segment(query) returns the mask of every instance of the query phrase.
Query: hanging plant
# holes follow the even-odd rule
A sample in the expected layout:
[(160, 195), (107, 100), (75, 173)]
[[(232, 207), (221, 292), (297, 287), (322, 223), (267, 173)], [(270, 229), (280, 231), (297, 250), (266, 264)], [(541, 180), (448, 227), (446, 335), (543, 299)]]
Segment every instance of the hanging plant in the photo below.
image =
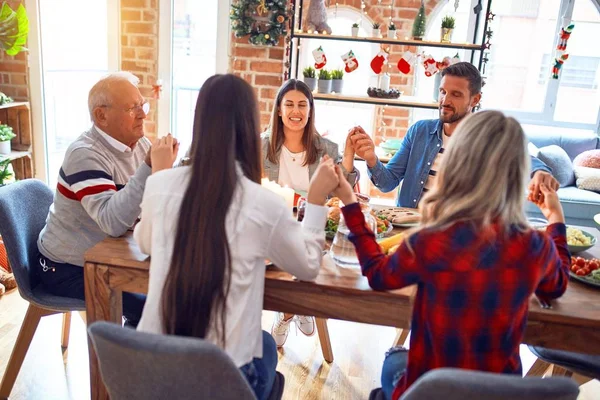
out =
[(19, 5), (16, 11), (11, 9), (6, 2), (4, 2), (0, 11), (0, 49), (6, 52), (7, 55), (13, 56), (24, 50), (28, 50), (23, 46), (25, 45), (29, 29), (29, 22), (24, 8), (22, 4)]
[(287, 7), (287, 0), (238, 0), (231, 6), (230, 15), (232, 29), (236, 37), (240, 38), (249, 35), (249, 43), (256, 45), (268, 45), (273, 46), (278, 44), (280, 37), (287, 35), (287, 23), (289, 18)]

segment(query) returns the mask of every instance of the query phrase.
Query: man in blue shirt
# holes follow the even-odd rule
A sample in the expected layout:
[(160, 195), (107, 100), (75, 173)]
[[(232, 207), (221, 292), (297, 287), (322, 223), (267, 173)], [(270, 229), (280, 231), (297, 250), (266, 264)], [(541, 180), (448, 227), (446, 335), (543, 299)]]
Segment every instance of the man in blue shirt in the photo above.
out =
[[(387, 192), (393, 190), (402, 182), (397, 202), (398, 206), (416, 208), (422, 196), (433, 184), (443, 153), (445, 145), (461, 120), (472, 112), (481, 99), (482, 78), (478, 70), (469, 62), (459, 62), (441, 71), (441, 79), (439, 99), (439, 119), (418, 121), (410, 127), (399, 149), (386, 166), (383, 165), (376, 155), (374, 141), (361, 127), (356, 127), (349, 133), (355, 153), (366, 161), (370, 179), (380, 191)], [(543, 183), (554, 190), (558, 190), (559, 184), (551, 175), (551, 171), (543, 162), (532, 156), (532, 177), (529, 188), (533, 196), (542, 195), (538, 187)]]

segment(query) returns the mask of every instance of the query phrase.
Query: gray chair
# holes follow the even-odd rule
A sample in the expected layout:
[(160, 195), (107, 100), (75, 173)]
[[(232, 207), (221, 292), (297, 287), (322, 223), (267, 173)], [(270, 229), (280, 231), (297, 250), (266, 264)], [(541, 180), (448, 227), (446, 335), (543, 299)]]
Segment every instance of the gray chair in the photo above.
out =
[[(153, 334), (122, 327), (109, 322), (99, 321), (89, 326), (88, 330), (98, 358), (102, 378), (112, 400), (140, 400), (173, 398), (182, 400), (201, 399), (223, 400), (232, 399), (256, 399), (253, 391), (240, 371), (224, 351), (207, 341), (195, 338)], [(278, 372), (269, 399), (280, 399), (283, 393), (284, 377)]]
[(600, 356), (559, 350), (549, 349), (537, 346), (528, 346), (530, 351), (538, 358), (528, 374), (528, 376), (543, 376), (550, 366), (553, 366), (552, 376), (571, 376), (573, 372), (595, 379), (600, 379)]
[(62, 345), (65, 349), (68, 345), (71, 311), (85, 311), (85, 301), (75, 299), (55, 296), (48, 293), (42, 288), (36, 275), (37, 257), (37, 238), (45, 223), (49, 208), (53, 201), (53, 194), (46, 184), (38, 180), (26, 179), (0, 188), (0, 233), (5, 244), (10, 265), (13, 270), (21, 297), (30, 303), (0, 385), (0, 398), (8, 398), (40, 320), (44, 316), (60, 313), (64, 313), (63, 321)]
[[(577, 383), (566, 377), (540, 378), (522, 378), (518, 376), (448, 368), (441, 368), (430, 371), (422, 376), (402, 395), (401, 400), (512, 400), (516, 399), (539, 400), (577, 400), (579, 389)], [(371, 393), (370, 400), (383, 400), (383, 393), (377, 388)]]

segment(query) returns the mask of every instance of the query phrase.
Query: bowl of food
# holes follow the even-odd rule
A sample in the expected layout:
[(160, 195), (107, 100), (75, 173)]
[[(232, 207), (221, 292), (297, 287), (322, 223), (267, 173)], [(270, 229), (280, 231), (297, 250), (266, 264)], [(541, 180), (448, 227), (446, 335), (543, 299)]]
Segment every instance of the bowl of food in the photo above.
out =
[(568, 248), (571, 254), (576, 254), (587, 250), (591, 248), (596, 245), (597, 240), (593, 235), (589, 233), (573, 227), (567, 226), (567, 242)]
[(594, 217), (594, 221), (598, 230), (600, 230), (600, 214), (596, 214)]

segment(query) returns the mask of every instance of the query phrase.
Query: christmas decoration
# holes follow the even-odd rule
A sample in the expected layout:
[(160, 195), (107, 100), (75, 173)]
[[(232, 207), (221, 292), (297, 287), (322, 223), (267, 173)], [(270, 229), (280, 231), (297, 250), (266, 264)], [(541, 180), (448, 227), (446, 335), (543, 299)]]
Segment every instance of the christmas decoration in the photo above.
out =
[(559, 40), (557, 44), (557, 50), (561, 51), (565, 51), (566, 49), (568, 40), (574, 28), (574, 23), (573, 25), (572, 23), (565, 27), (562, 27), (559, 36)]
[(238, 0), (231, 6), (230, 13), (231, 25), (236, 37), (241, 37), (249, 35), (249, 43), (256, 45), (268, 45), (273, 46), (278, 44), (280, 37), (287, 35), (287, 30), (289, 17), (286, 0)]
[(435, 60), (432, 55), (426, 55), (428, 56), (424, 56), (423, 65), (425, 69), (425, 74), (427, 77), (431, 77), (439, 71), (438, 64)]
[(307, 22), (307, 29), (310, 31), (319, 32), (325, 34), (332, 34), (332, 29), (327, 23), (327, 12), (325, 2), (325, 0), (314, 0), (309, 3)]
[(350, 51), (343, 55), (341, 57), (345, 64), (346, 64), (345, 69), (346, 72), (349, 73), (357, 69), (359, 64), (352, 50), (350, 50)]
[(371, 68), (375, 74), (379, 74), (382, 72), (384, 64), (387, 63), (388, 57), (388, 53), (382, 50), (374, 57), (370, 64)]
[(426, 18), (424, 0), (422, 0), (418, 13), (414, 21), (413, 26), (412, 33), (413, 39), (418, 40), (422, 40), (425, 34), (426, 30)]
[(551, 78), (554, 79), (558, 79), (561, 68), (565, 61), (568, 59), (569, 55), (568, 54), (564, 54), (559, 57), (555, 58), (555, 61), (554, 65), (552, 69), (552, 73)]
[(459, 6), (459, 0), (455, 0), (454, 3), (455, 12), (456, 12)]
[(153, 98), (158, 99), (160, 99), (160, 95), (162, 91), (162, 79), (158, 79), (152, 86)]
[(14, 56), (23, 50), (28, 50), (23, 46), (25, 45), (29, 29), (29, 23), (25, 9), (21, 3), (15, 11), (11, 9), (6, 2), (4, 2), (0, 11), (0, 50), (4, 50), (8, 56)]
[(327, 63), (327, 59), (322, 47), (323, 46), (320, 46), (312, 52), (315, 62), (314, 66), (316, 70), (323, 68)]
[(398, 62), (397, 66), (400, 72), (404, 74), (409, 74), (414, 63), (416, 59), (416, 55), (409, 51), (406, 51)]

